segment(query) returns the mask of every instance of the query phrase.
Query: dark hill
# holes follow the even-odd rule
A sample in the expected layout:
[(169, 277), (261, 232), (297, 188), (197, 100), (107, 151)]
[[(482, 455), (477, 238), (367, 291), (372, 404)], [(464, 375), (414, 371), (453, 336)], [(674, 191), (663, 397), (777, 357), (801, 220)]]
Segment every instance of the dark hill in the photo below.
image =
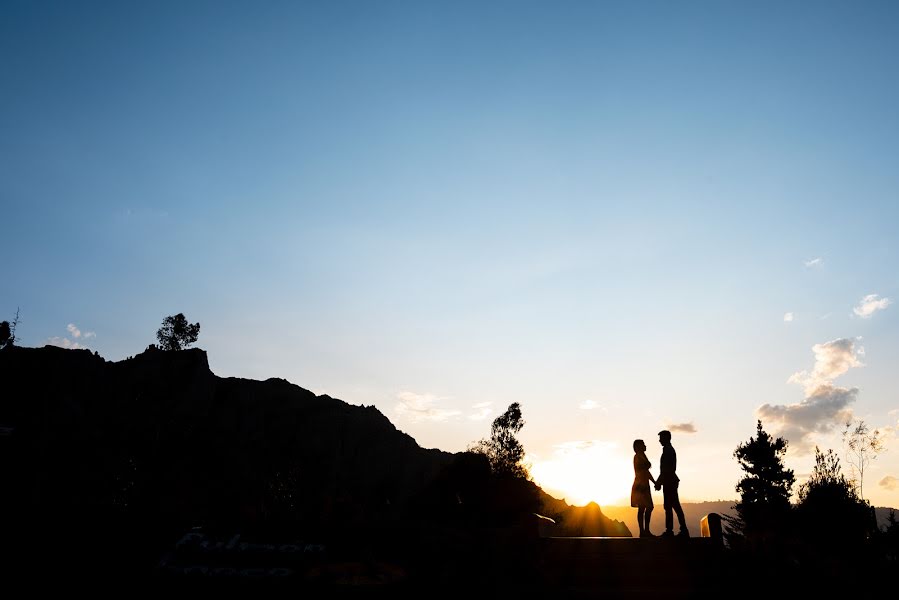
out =
[(206, 353), (197, 349), (170, 353), (152, 348), (132, 358), (113, 363), (87, 350), (48, 348), (11, 347), (0, 351), (0, 453), (4, 485), (0, 509), (11, 518), (22, 539), (53, 538), (68, 555), (81, 553), (80, 545), (91, 539), (91, 553), (107, 546), (106, 559), (134, 563), (136, 553), (150, 560), (192, 526), (211, 532), (257, 531), (260, 536), (327, 541), (333, 546), (352, 541), (423, 536), (483, 539), (486, 531), (522, 527), (536, 536), (535, 512), (545, 511), (558, 520), (556, 535), (629, 535), (627, 528), (594, 510), (588, 520), (571, 516), (580, 511), (545, 494), (533, 482), (495, 479), (483, 456), (422, 448), (374, 407), (355, 406), (328, 396), (319, 396), (279, 378), (262, 381), (218, 377), (209, 370)]
[(314, 516), (310, 521), (325, 527), (334, 519), (343, 523), (389, 505), (400, 511), (454, 457), (450, 453), (420, 448), (413, 438), (397, 430), (375, 407), (357, 407), (327, 396), (321, 396), (277, 378), (263, 381), (216, 377), (209, 369), (206, 354), (200, 350), (173, 352), (150, 350), (121, 362), (109, 362), (88, 351), (48, 348), (15, 348), (0, 353), (0, 379), (6, 383), (0, 410), (0, 424), (8, 433), (3, 442), (16, 467), (16, 495), (29, 504), (58, 510), (75, 505), (81, 510), (138, 511), (184, 525), (259, 521), (283, 513)]

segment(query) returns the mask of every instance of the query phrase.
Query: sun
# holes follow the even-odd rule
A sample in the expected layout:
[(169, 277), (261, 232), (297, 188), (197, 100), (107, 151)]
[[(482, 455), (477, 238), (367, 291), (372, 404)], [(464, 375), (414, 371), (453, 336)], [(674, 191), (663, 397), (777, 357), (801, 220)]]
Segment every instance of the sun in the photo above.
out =
[(630, 502), (630, 490), (633, 479), (632, 457), (623, 453), (615, 443), (593, 440), (589, 441), (568, 442), (556, 445), (553, 456), (546, 460), (536, 460), (530, 470), (534, 481), (551, 495), (563, 497), (569, 504), (581, 506), (593, 501), (602, 506), (627, 506)]

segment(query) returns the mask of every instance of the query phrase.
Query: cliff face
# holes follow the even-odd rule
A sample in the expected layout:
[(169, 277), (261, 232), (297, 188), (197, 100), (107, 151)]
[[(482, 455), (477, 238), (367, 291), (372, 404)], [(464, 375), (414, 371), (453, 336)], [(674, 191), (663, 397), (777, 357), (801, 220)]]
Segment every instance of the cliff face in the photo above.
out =
[(139, 514), (184, 525), (253, 521), (287, 515), (323, 526), (332, 520), (344, 523), (382, 511), (399, 512), (454, 456), (448, 453), (420, 448), (411, 437), (399, 431), (376, 408), (354, 406), (327, 396), (321, 396), (277, 378), (263, 381), (216, 377), (209, 369), (206, 354), (200, 350), (169, 352), (150, 350), (121, 362), (108, 362), (89, 351), (48, 348), (12, 348), (0, 352), (0, 379), (4, 387), (0, 404), (0, 425), (5, 433), (1, 441), (12, 495), (6, 499), (21, 508), (56, 515), (86, 511)]

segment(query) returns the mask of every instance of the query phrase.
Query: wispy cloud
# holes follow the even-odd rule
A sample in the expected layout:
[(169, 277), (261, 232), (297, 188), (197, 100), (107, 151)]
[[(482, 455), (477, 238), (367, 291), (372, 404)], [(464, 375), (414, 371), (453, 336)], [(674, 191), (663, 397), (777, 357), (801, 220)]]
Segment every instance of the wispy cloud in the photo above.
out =
[(579, 404), (578, 408), (582, 410), (593, 410), (599, 408), (601, 408), (600, 404), (593, 400), (588, 399), (584, 401)]
[(472, 406), (473, 411), (467, 418), (474, 421), (483, 421), (488, 417), (491, 411), (492, 402), (481, 402), (483, 403), (478, 403)]
[(794, 319), (794, 313), (792, 312), (788, 312), (784, 314), (783, 319), (784, 322), (792, 322)]
[(696, 433), (697, 431), (695, 425), (691, 422), (685, 422), (687, 423), (673, 424), (669, 424), (667, 427), (668, 430), (672, 432), (691, 433)]
[[(895, 439), (899, 439), (899, 422), (878, 428), (879, 432), (883, 435), (883, 440)], [(899, 409), (894, 409), (887, 413), (888, 417), (894, 420), (899, 416)]]
[(893, 491), (899, 489), (899, 479), (893, 476), (888, 475), (880, 479), (878, 483), (879, 487), (889, 491)]
[(45, 341), (45, 345), (49, 345), (69, 349), (84, 349), (89, 348), (83, 343), (87, 340), (95, 338), (96, 334), (92, 331), (83, 332), (78, 326), (73, 323), (69, 323), (66, 328), (73, 340), (66, 336), (54, 336), (49, 338)]
[(597, 445), (613, 447), (617, 445), (612, 442), (602, 442), (595, 440), (577, 440), (575, 441), (569, 441), (556, 444), (552, 447), (558, 452), (564, 454), (570, 453), (576, 451), (589, 449)]
[(75, 342), (65, 337), (55, 336), (47, 339), (44, 345), (49, 345), (67, 349), (84, 349), (87, 347), (79, 343)]
[(894, 420), (896, 411), (895, 409), (887, 414), (891, 418), (890, 424), (883, 426), (877, 428), (878, 436), (884, 447), (890, 449), (894, 448), (899, 438), (899, 424)]
[(124, 223), (131, 224), (161, 222), (169, 219), (169, 212), (164, 210), (159, 210), (151, 207), (141, 206), (125, 207), (118, 210), (115, 215), (117, 219)]
[(823, 264), (823, 257), (815, 257), (815, 258), (804, 261), (804, 266), (807, 268), (813, 268), (818, 267)]
[(870, 294), (862, 298), (858, 305), (853, 308), (853, 313), (858, 316), (866, 319), (871, 317), (876, 312), (887, 308), (892, 302), (888, 297), (880, 298), (878, 294)]
[(84, 339), (90, 339), (96, 337), (95, 333), (91, 331), (86, 332), (82, 332), (74, 323), (70, 323), (67, 325), (67, 329), (72, 336), (72, 337), (76, 339), (84, 337)]
[(421, 394), (405, 390), (397, 395), (399, 401), (395, 408), (396, 413), (400, 416), (414, 422), (423, 421), (431, 421), (440, 422), (461, 414), (459, 410), (446, 409), (435, 406), (436, 403), (445, 399), (429, 393)]
[(856, 344), (856, 339), (841, 338), (812, 346), (815, 359), (813, 370), (796, 372), (787, 381), (803, 386), (805, 397), (801, 402), (787, 405), (764, 404), (756, 410), (761, 421), (769, 423), (790, 442), (792, 448), (798, 455), (810, 452), (814, 445), (811, 439), (814, 434), (830, 432), (836, 425), (847, 422), (852, 413), (849, 405), (857, 399), (858, 388), (847, 388), (834, 385), (833, 380), (853, 368), (863, 366), (859, 359), (864, 353), (864, 349)]

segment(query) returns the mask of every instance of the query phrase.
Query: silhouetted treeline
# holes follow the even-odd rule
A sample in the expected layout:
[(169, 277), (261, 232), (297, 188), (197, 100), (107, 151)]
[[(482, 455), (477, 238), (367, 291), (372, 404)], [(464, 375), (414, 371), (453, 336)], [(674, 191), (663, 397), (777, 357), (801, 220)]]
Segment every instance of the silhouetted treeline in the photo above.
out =
[(744, 473), (736, 487), (741, 499), (734, 505), (736, 514), (725, 518), (727, 541), (735, 559), (742, 561), (745, 570), (796, 592), (816, 592), (855, 591), (876, 589), (897, 562), (899, 529), (893, 519), (886, 528), (878, 527), (874, 508), (859, 496), (854, 485), (843, 475), (839, 459), (832, 450), (815, 449), (816, 463), (811, 476), (799, 489), (795, 502), (790, 502), (795, 479), (793, 472), (785, 467), (783, 461), (789, 443), (784, 438), (769, 435), (758, 421), (755, 436), (738, 446), (734, 453)]

